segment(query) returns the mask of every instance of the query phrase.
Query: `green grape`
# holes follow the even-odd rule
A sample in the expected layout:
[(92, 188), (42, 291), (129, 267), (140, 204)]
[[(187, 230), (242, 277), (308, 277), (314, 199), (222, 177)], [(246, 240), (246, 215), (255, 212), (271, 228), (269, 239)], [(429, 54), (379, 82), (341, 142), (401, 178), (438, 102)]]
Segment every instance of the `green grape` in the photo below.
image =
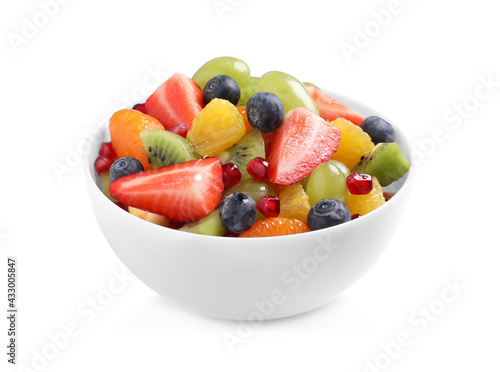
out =
[(258, 84), (260, 78), (258, 77), (250, 77), (250, 81), (248, 85), (240, 86), (241, 94), (240, 99), (238, 103), (241, 106), (246, 105), (247, 102), (250, 97), (259, 91)]
[(310, 204), (313, 206), (320, 200), (327, 198), (334, 198), (347, 203), (348, 190), (346, 184), (346, 179), (350, 172), (348, 168), (343, 164), (334, 160), (329, 160), (329, 161), (317, 167), (309, 177), (306, 189), (306, 193), (309, 197)]
[(307, 86), (315, 88), (320, 90), (320, 88), (316, 85), (312, 83), (307, 82), (303, 82), (304, 86), (306, 86), (307, 88)]
[(306, 177), (302, 178), (304, 179), (299, 180), (299, 182), (302, 186), (305, 191), (306, 189), (309, 178), (309, 176)]
[(200, 87), (203, 90), (207, 82), (212, 78), (218, 75), (227, 75), (235, 79), (240, 87), (248, 85), (250, 81), (250, 70), (248, 65), (242, 60), (232, 57), (218, 57), (210, 60), (200, 67), (193, 76), (193, 78)]
[(332, 164), (333, 164), (345, 175), (346, 179), (351, 173), (350, 169), (344, 164), (342, 162), (335, 160), (332, 160), (328, 161)]
[(302, 83), (292, 76), (282, 72), (274, 71), (269, 71), (260, 78), (258, 85), (259, 87), (259, 91), (268, 91), (277, 95), (281, 100), (285, 109), (285, 113), (297, 107), (303, 107), (316, 114), (319, 114), (315, 103)]
[[(236, 185), (228, 189), (224, 190), (222, 198), (230, 194), (238, 192), (244, 193), (252, 197), (255, 201), (257, 203), (260, 198), (265, 195), (270, 195), (274, 196), (276, 195), (272, 188), (266, 184), (266, 183), (254, 180), (248, 181), (240, 182)], [(262, 220), (266, 218), (257, 210), (257, 220)]]
[(102, 192), (113, 202), (117, 202), (117, 200), (111, 196), (109, 189), (110, 183), (110, 174), (109, 170), (107, 171), (103, 171), (100, 176), (101, 180)]
[[(348, 175), (349, 177), (350, 172), (349, 168), (339, 161), (334, 161), (333, 159), (331, 162), (336, 165), (339, 169), (345, 176), (347, 178)], [(299, 181), (299, 182), (302, 186), (304, 190), (306, 190), (309, 179), (310, 176), (308, 176), (300, 180)]]

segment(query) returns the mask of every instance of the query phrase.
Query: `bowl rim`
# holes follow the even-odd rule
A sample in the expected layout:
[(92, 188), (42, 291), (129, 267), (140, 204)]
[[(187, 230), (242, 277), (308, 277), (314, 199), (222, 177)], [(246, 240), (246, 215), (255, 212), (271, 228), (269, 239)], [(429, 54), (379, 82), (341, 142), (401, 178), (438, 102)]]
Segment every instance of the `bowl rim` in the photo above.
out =
[[(312, 238), (322, 235), (328, 232), (338, 231), (339, 233), (343, 229), (354, 227), (358, 224), (373, 218), (392, 206), (408, 192), (409, 185), (414, 176), (415, 167), (413, 163), (411, 147), (409, 140), (399, 126), (392, 121), (386, 116), (371, 107), (350, 97), (330, 90), (322, 89), (329, 96), (350, 107), (355, 106), (357, 111), (362, 113), (367, 116), (379, 116), (390, 122), (395, 129), (398, 137), (396, 143), (400, 144), (403, 143), (406, 150), (404, 153), (410, 163), (410, 168), (405, 175), (404, 181), (393, 197), (375, 210), (359, 218), (334, 226), (323, 229), (311, 231), (299, 234), (265, 237), (258, 237), (259, 241), (263, 242), (270, 239), (274, 240), (279, 239), (284, 240), (297, 238), (297, 235), (306, 235)], [(91, 153), (99, 144), (94, 143), (93, 137), (97, 136), (99, 132), (105, 133), (109, 133), (109, 120), (104, 120), (92, 128), (85, 141), (83, 153), (83, 163), (85, 178), (90, 187), (95, 187), (101, 196), (103, 201), (111, 202), (102, 192), (96, 183), (94, 178), (97, 174), (93, 166), (95, 159), (91, 158)], [(163, 227), (141, 219), (136, 217), (119, 207), (115, 206), (139, 222), (153, 225), (160, 230), (175, 234), (186, 234), (187, 232), (177, 230)], [(211, 239), (223, 240), (234, 239), (243, 240), (239, 237), (234, 237), (203, 235), (191, 233), (189, 238), (202, 240)], [(251, 240), (257, 238), (242, 238), (245, 240)]]

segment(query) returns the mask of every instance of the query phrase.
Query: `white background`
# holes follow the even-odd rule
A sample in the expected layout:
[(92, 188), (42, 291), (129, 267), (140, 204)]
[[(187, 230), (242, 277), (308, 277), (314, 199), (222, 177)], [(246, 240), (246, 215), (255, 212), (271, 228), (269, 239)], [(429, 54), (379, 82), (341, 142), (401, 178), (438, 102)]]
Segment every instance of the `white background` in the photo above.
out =
[[(378, 363), (379, 370), (404, 371), (499, 371), (500, 336), (498, 209), (497, 131), (500, 90), (500, 24), (492, 0), (458, 1), (402, 0), (390, 18), (373, 15), (395, 10), (390, 1), (318, 1), (221, 0), (228, 8), (217, 11), (214, 0), (184, 1), (69, 1), (44, 11), (42, 5), (50, 0), (2, 2), (0, 13), (1, 178), (1, 308), (6, 308), (6, 257), (12, 255), (19, 260), (19, 319), (18, 362), (34, 371), (128, 371), (163, 370), (186, 371), (208, 370), (229, 371), (365, 371), (369, 363)], [(160, 71), (165, 78), (178, 71), (191, 76), (204, 61), (220, 55), (232, 55), (247, 61), (256, 77), (269, 70), (282, 70), (317, 85), (351, 96), (381, 111), (403, 129), (411, 139), (419, 157), (408, 208), (390, 246), (374, 268), (330, 305), (301, 316), (265, 323), (231, 353), (222, 335), (236, 332), (239, 323), (206, 318), (177, 309), (132, 277), (100, 312), (88, 312), (87, 300), (105, 290), (122, 265), (105, 240), (95, 220), (86, 193), (79, 151), (87, 132), (119, 106), (127, 106), (144, 99), (143, 79), (151, 77), (151, 70)], [(447, 281), (461, 284), (458, 295), (442, 308), (441, 294)], [(413, 343), (386, 353), (380, 344), (393, 344), (401, 332), (408, 332)], [(428, 307), (440, 313), (417, 327), (415, 312)], [(349, 60), (341, 49), (342, 42), (359, 47)], [(443, 117), (466, 104), (467, 110), (453, 120)], [(69, 324), (79, 334), (66, 340), (61, 334)], [(7, 344), (5, 319), (0, 330), (1, 345)], [(1, 346), (0, 370), (6, 366), (6, 347)], [(489, 94), (480, 79), (494, 81)], [(371, 33), (363, 46), (359, 29)], [(52, 336), (59, 336), (61, 347), (54, 349)], [(39, 353), (51, 356), (45, 364)], [(431, 137), (440, 130), (439, 143)]]

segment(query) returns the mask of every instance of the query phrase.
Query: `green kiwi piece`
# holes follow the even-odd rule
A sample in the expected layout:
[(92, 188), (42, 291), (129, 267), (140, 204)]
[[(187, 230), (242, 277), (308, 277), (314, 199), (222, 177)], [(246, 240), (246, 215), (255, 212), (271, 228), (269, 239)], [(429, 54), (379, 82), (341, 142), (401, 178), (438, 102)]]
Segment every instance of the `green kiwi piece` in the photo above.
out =
[(377, 177), (381, 186), (386, 186), (399, 179), (406, 174), (410, 167), (410, 163), (396, 142), (390, 143), (379, 143), (364, 157), (363, 157), (358, 165), (352, 169), (352, 172), (356, 172), (368, 174)]
[(252, 176), (249, 175), (246, 169), (249, 161), (257, 157), (265, 158), (265, 144), (261, 132), (253, 127), (236, 144), (217, 155), (222, 164), (233, 163), (237, 165), (242, 175), (241, 182), (253, 180)]
[(240, 182), (234, 186), (233, 186), (228, 189), (224, 190), (222, 197), (223, 198), (233, 193), (241, 192), (251, 196), (257, 203), (261, 196), (268, 195), (275, 196), (275, 193), (271, 187), (265, 183), (253, 179), (249, 181)]
[(166, 130), (145, 130), (140, 132), (141, 140), (152, 168), (153, 169), (198, 159), (193, 148), (189, 142), (181, 136)]
[(199, 220), (187, 223), (178, 230), (180, 231), (184, 231), (203, 235), (222, 236), (224, 235), (226, 231), (221, 222), (219, 214), (219, 209), (217, 208), (205, 217)]
[(258, 77), (250, 77), (250, 81), (247, 85), (241, 86), (240, 85), (241, 95), (238, 104), (238, 106), (242, 106), (247, 104), (247, 102), (251, 96), (258, 92), (258, 82), (260, 78)]

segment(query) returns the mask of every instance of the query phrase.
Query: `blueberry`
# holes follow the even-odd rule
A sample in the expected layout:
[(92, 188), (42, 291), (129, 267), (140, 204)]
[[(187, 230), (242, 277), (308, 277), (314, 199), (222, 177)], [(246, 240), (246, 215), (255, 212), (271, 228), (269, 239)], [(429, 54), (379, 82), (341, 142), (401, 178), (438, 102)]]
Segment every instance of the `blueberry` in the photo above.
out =
[(212, 99), (217, 98), (224, 99), (230, 101), (234, 106), (238, 103), (241, 94), (239, 85), (234, 79), (229, 76), (225, 75), (218, 75), (209, 80), (205, 86), (203, 93), (203, 97), (205, 104), (208, 104)]
[(136, 159), (132, 157), (122, 157), (113, 162), (110, 168), (110, 182), (112, 182), (119, 178), (129, 174), (144, 171), (142, 164)]
[(317, 202), (309, 212), (307, 222), (311, 230), (317, 230), (337, 225), (351, 220), (351, 214), (346, 204), (337, 199), (330, 198), (328, 199), (323, 199)]
[(362, 130), (368, 134), (371, 138), (374, 144), (383, 143), (395, 142), (396, 137), (395, 132), (392, 126), (386, 121), (376, 116), (370, 116), (363, 121), (360, 126)]
[(246, 110), (249, 123), (254, 127), (260, 130), (261, 132), (266, 133), (272, 132), (279, 128), (283, 121), (285, 113), (284, 106), (280, 99), (274, 94), (270, 92), (258, 92), (249, 99), (246, 106)]
[(221, 203), (219, 213), (222, 224), (226, 230), (232, 233), (239, 234), (248, 230), (256, 222), (257, 213), (256, 202), (252, 197), (244, 193), (234, 193), (225, 197)]

